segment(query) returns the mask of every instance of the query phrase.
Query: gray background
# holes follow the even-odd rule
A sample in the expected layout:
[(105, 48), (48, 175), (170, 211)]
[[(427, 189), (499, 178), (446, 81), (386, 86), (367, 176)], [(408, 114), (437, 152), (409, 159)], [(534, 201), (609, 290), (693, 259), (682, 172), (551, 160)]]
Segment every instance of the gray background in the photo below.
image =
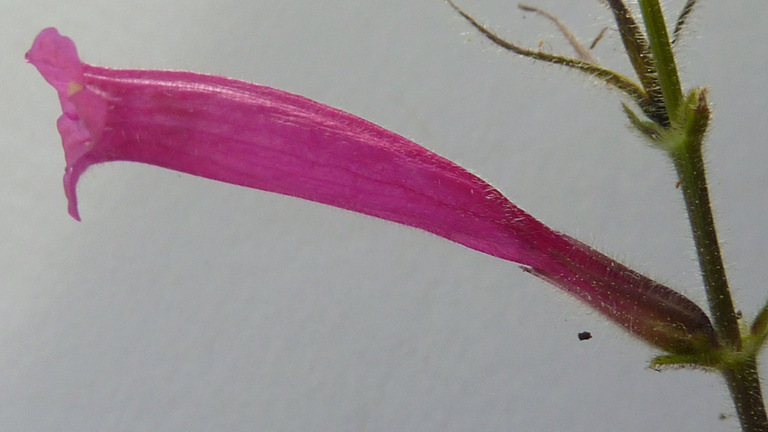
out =
[[(617, 95), (587, 77), (501, 52), (476, 34), (440, 0), (66, 1), (0, 2), (3, 144), (0, 222), (0, 419), (3, 431), (424, 430), (607, 431), (736, 430), (732, 407), (719, 376), (695, 371), (652, 372), (646, 365), (656, 351), (628, 336), (564, 294), (506, 263), (416, 230), (308, 202), (213, 182), (138, 164), (118, 163), (93, 167), (80, 182), (82, 224), (69, 218), (61, 185), (64, 162), (55, 123), (60, 111), (54, 92), (22, 58), (38, 31), (52, 25), (75, 40), (85, 62), (115, 67), (183, 69), (229, 76), (293, 91), (362, 116), (406, 136), (478, 173), (543, 222), (589, 243), (703, 303), (703, 295), (679, 193), (670, 164), (627, 129)], [(702, 2), (679, 49), (684, 84), (710, 86), (715, 116), (708, 149), (711, 186), (731, 279), (740, 309), (751, 319), (765, 299), (767, 148), (767, 2)], [(464, 0), (461, 5), (513, 41), (555, 52), (571, 52), (549, 23), (500, 0)], [(598, 2), (530, 1), (557, 14), (587, 42), (612, 22)], [(595, 52), (603, 64), (629, 72), (616, 31), (609, 31)], [(579, 343), (576, 334), (587, 329), (595, 338)], [(675, 15), (683, 1), (669, 1), (666, 8)]]

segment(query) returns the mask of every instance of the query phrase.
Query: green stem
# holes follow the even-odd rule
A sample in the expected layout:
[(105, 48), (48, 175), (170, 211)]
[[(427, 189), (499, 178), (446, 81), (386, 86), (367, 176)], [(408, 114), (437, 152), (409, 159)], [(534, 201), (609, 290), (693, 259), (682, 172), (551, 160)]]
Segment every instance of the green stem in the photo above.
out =
[(689, 145), (672, 155), (682, 190), (689, 218), (712, 317), (720, 340), (734, 350), (741, 349), (741, 336), (733, 304), (723, 263), (713, 216), (711, 209), (703, 159), (700, 145)]
[(679, 129), (672, 131), (670, 137), (678, 137), (669, 141), (669, 151), (675, 164), (687, 209), (714, 326), (723, 350), (732, 360), (721, 363), (720, 369), (728, 385), (744, 432), (768, 432), (768, 421), (762, 396), (756, 362), (757, 347), (743, 347), (738, 322), (728, 284), (710, 203), (702, 151), (703, 140), (710, 118), (705, 91), (695, 89), (690, 94), (680, 112)]
[(659, 84), (671, 125), (667, 130), (670, 134), (667, 148), (674, 162), (684, 197), (714, 326), (723, 350), (731, 353), (736, 360), (721, 364), (720, 369), (727, 383), (744, 432), (768, 432), (768, 420), (760, 386), (755, 351), (743, 350), (739, 326), (725, 271), (710, 202), (702, 151), (702, 145), (710, 117), (705, 91), (695, 90), (690, 93), (688, 98), (684, 98), (671, 45), (659, 0), (639, 0), (650, 48), (658, 75)]
[(763, 432), (768, 431), (768, 420), (762, 395), (755, 356), (752, 356), (741, 364), (734, 367), (722, 370), (735, 404), (742, 428), (743, 432)]
[(648, 96), (650, 109), (646, 110), (646, 115), (657, 123), (663, 126), (669, 126), (669, 117), (665, 106), (663, 94), (661, 93), (653, 57), (649, 47), (648, 41), (629, 10), (622, 0), (607, 0), (613, 12), (623, 43), (631, 64)]
[(744, 432), (768, 432), (768, 420), (761, 391), (756, 362), (756, 351), (744, 352), (736, 313), (733, 304), (723, 263), (710, 203), (701, 148), (704, 134), (709, 118), (706, 102), (705, 93), (701, 93), (697, 107), (687, 122), (682, 135), (683, 139), (670, 151), (678, 174), (692, 230), (711, 313), (720, 342), (725, 345), (725, 349), (735, 353), (739, 361), (724, 363), (720, 369), (727, 383)]
[(679, 110), (683, 101), (683, 95), (673, 52), (661, 7), (658, 0), (639, 0), (640, 7), (647, 33), (650, 47), (658, 75), (658, 80), (670, 120), (674, 123), (681, 118)]

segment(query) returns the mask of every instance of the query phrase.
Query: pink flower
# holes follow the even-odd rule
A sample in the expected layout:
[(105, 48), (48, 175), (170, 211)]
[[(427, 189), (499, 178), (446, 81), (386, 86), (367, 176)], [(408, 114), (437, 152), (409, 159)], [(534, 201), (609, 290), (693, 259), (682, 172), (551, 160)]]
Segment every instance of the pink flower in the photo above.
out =
[(345, 112), (281, 90), (210, 75), (172, 71), (108, 69), (81, 63), (73, 41), (49, 27), (40, 33), (26, 57), (58, 92), (63, 112), (57, 123), (63, 141), (66, 163), (64, 185), (71, 215), (78, 220), (76, 185), (81, 174), (92, 164), (110, 161), (132, 161), (145, 163), (225, 182), (307, 199), (422, 229), (484, 253), (521, 264), (525, 270), (569, 292), (643, 340), (671, 352), (690, 352), (717, 345), (714, 331), (706, 314), (689, 299), (651, 280), (566, 235), (553, 231), (507, 200), (499, 191), (463, 168), (394, 133)]

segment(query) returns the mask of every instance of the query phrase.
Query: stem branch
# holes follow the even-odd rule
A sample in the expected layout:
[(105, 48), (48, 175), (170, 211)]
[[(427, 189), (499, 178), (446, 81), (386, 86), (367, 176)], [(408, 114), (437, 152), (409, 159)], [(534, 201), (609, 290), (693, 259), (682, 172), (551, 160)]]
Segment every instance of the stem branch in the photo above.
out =
[(768, 419), (762, 395), (756, 360), (757, 350), (744, 349), (737, 319), (725, 271), (710, 202), (702, 151), (703, 141), (711, 115), (706, 100), (706, 91), (696, 89), (684, 98), (667, 29), (659, 0), (638, 0), (641, 9), (665, 107), (670, 119), (668, 150), (674, 162), (684, 197), (714, 326), (723, 351), (727, 352), (732, 359), (721, 364), (719, 368), (727, 383), (744, 432), (768, 432)]
[(655, 63), (658, 80), (670, 120), (674, 123), (681, 118), (679, 110), (683, 101), (683, 95), (673, 52), (661, 7), (658, 0), (639, 0), (640, 7), (647, 33), (651, 52)]

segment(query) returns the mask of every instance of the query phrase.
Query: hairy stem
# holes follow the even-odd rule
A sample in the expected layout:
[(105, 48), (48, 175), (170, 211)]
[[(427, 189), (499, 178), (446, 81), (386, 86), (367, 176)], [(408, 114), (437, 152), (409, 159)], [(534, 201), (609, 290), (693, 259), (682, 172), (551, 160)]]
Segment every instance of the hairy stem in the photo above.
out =
[(701, 148), (687, 148), (673, 156), (689, 217), (694, 240), (714, 325), (721, 341), (735, 350), (739, 350), (741, 346), (741, 337), (722, 258), (710, 203)]
[(726, 275), (711, 207), (702, 152), (702, 144), (710, 118), (710, 113), (706, 98), (706, 91), (695, 89), (688, 97), (681, 112), (682, 122), (679, 139), (669, 150), (675, 165), (686, 205), (714, 326), (723, 352), (730, 360), (720, 362), (719, 368), (727, 383), (744, 432), (768, 432), (768, 421), (762, 396), (756, 362), (756, 355), (759, 347), (744, 346)]
[(681, 133), (668, 149), (674, 162), (682, 189), (713, 321), (723, 350), (732, 353), (738, 360), (721, 363), (720, 370), (727, 383), (744, 432), (768, 432), (768, 420), (760, 386), (755, 351), (744, 351), (738, 322), (726, 275), (711, 207), (702, 152), (703, 141), (710, 118), (710, 113), (706, 98), (706, 91), (696, 90), (691, 92), (688, 98), (684, 98), (670, 41), (659, 0), (639, 0), (640, 5), (665, 105), (671, 121), (671, 130)]
[(744, 432), (763, 432), (768, 431), (768, 419), (763, 400), (759, 377), (758, 375), (756, 359), (752, 356), (740, 365), (722, 371), (727, 383), (736, 407), (739, 418)]
[[(723, 264), (709, 200), (703, 161), (699, 145), (696, 148), (676, 157), (675, 162), (688, 211), (711, 312), (716, 330), (722, 343), (726, 344), (730, 349), (737, 352), (743, 349), (736, 315), (733, 305)], [(744, 432), (768, 432), (768, 423), (756, 363), (755, 353), (744, 353), (749, 357), (735, 365), (727, 364), (721, 367), (721, 371), (727, 383)]]
[(668, 114), (673, 125), (680, 115), (679, 109), (683, 101), (683, 95), (673, 52), (661, 7), (658, 0), (639, 0), (640, 7), (645, 25), (651, 51), (653, 56), (659, 83)]
[(643, 87), (648, 95), (652, 109), (645, 113), (657, 123), (663, 126), (669, 126), (669, 118), (658, 81), (658, 74), (645, 36), (636, 22), (630, 11), (621, 0), (606, 0), (614, 15), (626, 51), (630, 61)]

